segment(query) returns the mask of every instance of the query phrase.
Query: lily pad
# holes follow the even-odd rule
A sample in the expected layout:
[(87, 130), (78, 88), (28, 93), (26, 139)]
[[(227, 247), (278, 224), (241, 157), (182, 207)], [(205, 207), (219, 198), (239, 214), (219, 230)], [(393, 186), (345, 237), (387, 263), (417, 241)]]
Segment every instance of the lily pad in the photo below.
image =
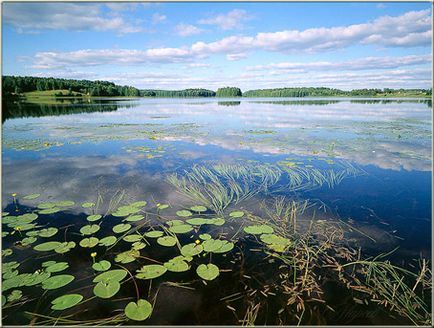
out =
[(184, 221), (177, 219), (172, 220), (166, 221), (166, 224), (171, 227), (172, 226), (185, 224)]
[(223, 243), (221, 247), (217, 249), (214, 250), (213, 253), (225, 253), (231, 251), (234, 247), (234, 243), (227, 241), (223, 241)]
[(251, 225), (253, 226), (248, 226), (244, 227), (244, 231), (247, 233), (254, 234), (271, 234), (275, 231), (274, 230), (271, 226), (265, 225)]
[(56, 261), (50, 260), (51, 261), (46, 261), (41, 264), (42, 267), (47, 267), (53, 265), (57, 263)]
[(30, 194), (23, 197), (23, 199), (28, 200), (32, 200), (37, 198), (41, 195), (38, 193), (33, 193), (35, 194)]
[(61, 201), (54, 203), (57, 205), (55, 206), (65, 207), (69, 207), (75, 205), (75, 202), (73, 201)]
[(144, 216), (142, 215), (132, 215), (128, 216), (125, 220), (125, 221), (132, 222), (140, 221), (140, 220), (144, 219)]
[(206, 212), (207, 210), (207, 208), (205, 206), (198, 205), (190, 207), (191, 210), (197, 212)]
[(107, 247), (112, 245), (116, 243), (117, 239), (115, 236), (108, 236), (99, 240), (99, 246), (107, 246)]
[(212, 220), (203, 218), (193, 218), (186, 220), (187, 223), (193, 225), (197, 225), (195, 226), (207, 224), (211, 221), (212, 223)]
[(189, 232), (193, 230), (193, 227), (191, 225), (185, 224), (181, 224), (179, 225), (175, 225), (170, 227), (168, 230), (174, 233), (185, 233)]
[(122, 269), (117, 269), (108, 271), (105, 272), (100, 274), (93, 279), (93, 282), (102, 282), (117, 281), (119, 282), (124, 279), (127, 275), (127, 271), (126, 271)]
[(187, 217), (192, 216), (192, 213), (188, 210), (179, 210), (181, 211), (177, 211), (176, 214), (178, 216), (183, 217)]
[(91, 222), (97, 221), (101, 219), (102, 217), (103, 216), (99, 214), (95, 214), (93, 215), (89, 215), (87, 218), (88, 221)]
[(142, 299), (138, 299), (137, 303), (133, 302), (128, 303), (126, 307), (125, 308), (125, 315), (130, 319), (136, 321), (142, 321), (146, 319), (151, 315), (152, 311), (152, 305), (147, 301)]
[(171, 236), (165, 236), (157, 239), (157, 243), (163, 246), (170, 247), (176, 245), (176, 238), (175, 238)]
[(189, 266), (188, 263), (182, 260), (173, 260), (173, 259), (163, 264), (165, 268), (169, 271), (174, 272), (184, 272), (189, 270)]
[(199, 254), (203, 251), (203, 247), (201, 244), (197, 245), (196, 243), (189, 243), (191, 244), (184, 245), (181, 249), (181, 254), (184, 256), (188, 256), (192, 257)]
[(222, 218), (215, 218), (210, 220), (213, 222), (209, 224), (212, 224), (218, 226), (222, 226), (225, 222), (226, 221)]
[(21, 245), (23, 246), (27, 246), (37, 241), (37, 238), (35, 237), (26, 237), (21, 240)]
[(119, 224), (117, 225), (112, 228), (113, 232), (118, 233), (122, 233), (127, 231), (132, 227), (131, 224)]
[(82, 247), (86, 248), (90, 248), (94, 247), (98, 244), (99, 240), (99, 239), (95, 237), (91, 237), (89, 238), (85, 238), (80, 241), (79, 245)]
[[(20, 285), (23, 286), (33, 286), (39, 284), (48, 279), (51, 275), (51, 273), (42, 271), (38, 271), (36, 272), (28, 275), (24, 275), (22, 280), (20, 281)], [(22, 275), (19, 275), (15, 277), (18, 277)]]
[(138, 270), (137, 271), (136, 277), (140, 279), (153, 279), (162, 276), (167, 270), (166, 266), (155, 264), (151, 264), (153, 265), (148, 265), (142, 266), (142, 268)]
[(13, 290), (8, 296), (7, 301), (10, 302), (14, 302), (20, 300), (22, 296), (23, 295), (21, 290)]
[(91, 202), (85, 202), (80, 205), (84, 208), (89, 208), (95, 206), (95, 203)]
[(84, 235), (93, 235), (91, 234), (95, 233), (100, 230), (100, 226), (95, 224), (91, 225), (89, 225), (83, 226), (80, 230), (80, 232)]
[(102, 261), (94, 263), (92, 266), (92, 268), (96, 271), (106, 271), (111, 268), (111, 264), (110, 262), (106, 260), (102, 260)]
[(145, 207), (147, 203), (147, 201), (139, 201), (135, 202), (131, 204), (130, 205), (130, 206), (138, 208), (139, 207)]
[(42, 282), (42, 288), (45, 290), (51, 290), (59, 288), (65, 286), (71, 282), (75, 279), (75, 277), (71, 275), (57, 275), (49, 278)]
[(274, 234), (261, 234), (260, 239), (265, 243), (266, 243), (269, 248), (277, 252), (282, 252), (286, 251), (286, 249), (292, 245), (292, 241), (288, 239)]
[(47, 209), (52, 208), (56, 206), (56, 204), (52, 202), (46, 202), (44, 203), (40, 203), (37, 207), (40, 209)]
[(37, 230), (37, 235), (41, 237), (48, 238), (54, 236), (58, 231), (58, 229), (54, 227), (50, 227), (48, 228), (42, 229), (38, 231)]
[(212, 238), (211, 235), (210, 235), (206, 233), (202, 234), (201, 235), (200, 233), (199, 238), (203, 240), (208, 240)]
[(50, 208), (44, 209), (39, 211), (39, 214), (53, 214), (58, 212), (62, 210), (61, 209), (57, 207), (52, 207), (54, 208)]
[(163, 231), (159, 231), (155, 230), (157, 231), (150, 231), (145, 233), (144, 235), (147, 237), (152, 238), (156, 238), (160, 237), (164, 235)]
[(157, 209), (160, 210), (168, 208), (170, 206), (167, 204), (157, 204)]
[(83, 296), (79, 294), (69, 294), (58, 297), (51, 302), (52, 306), (51, 307), (52, 310), (64, 310), (72, 307), (78, 304), (83, 298)]
[(45, 268), (46, 271), (51, 273), (60, 272), (67, 269), (69, 266), (70, 265), (66, 262), (60, 262), (56, 263), (56, 262), (52, 264), (51, 264)]
[(135, 242), (131, 245), (132, 247), (132, 249), (136, 250), (140, 250), (146, 247), (146, 244), (142, 242)]
[(93, 291), (95, 295), (101, 298), (107, 299), (113, 297), (120, 289), (120, 283), (117, 281), (110, 281), (106, 282), (102, 281), (96, 284), (93, 290)]
[(242, 211), (234, 211), (230, 213), (229, 216), (233, 218), (239, 218), (243, 216), (244, 216), (244, 212)]
[(54, 241), (49, 241), (51, 242), (46, 242), (35, 246), (34, 249), (34, 250), (39, 251), (50, 251), (55, 250), (55, 249), (60, 247), (62, 243)]
[(133, 235), (128, 235), (123, 238), (124, 241), (131, 242), (136, 242), (142, 240), (142, 236), (138, 234), (131, 234)]
[(69, 251), (74, 248), (75, 248), (76, 244), (76, 243), (72, 241), (70, 242), (64, 242), (59, 245), (59, 247), (55, 249), (55, 252), (61, 254), (65, 253)]
[(219, 269), (216, 265), (212, 264), (206, 264), (208, 265), (202, 264), (200, 264), (197, 268), (196, 273), (197, 271), (198, 276), (205, 280), (212, 280), (218, 277), (219, 275)]
[(135, 249), (133, 249), (117, 254), (115, 258), (115, 262), (122, 263), (124, 264), (132, 262), (136, 260), (136, 258), (140, 256), (140, 252), (139, 251)]

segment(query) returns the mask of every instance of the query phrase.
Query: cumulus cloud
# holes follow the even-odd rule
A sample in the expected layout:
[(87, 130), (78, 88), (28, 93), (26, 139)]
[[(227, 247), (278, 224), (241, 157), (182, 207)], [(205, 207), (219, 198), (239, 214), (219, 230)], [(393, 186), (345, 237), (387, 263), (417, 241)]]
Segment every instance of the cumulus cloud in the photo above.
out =
[[(376, 44), (384, 46), (398, 46), (402, 47), (431, 46), (431, 21), (430, 10), (422, 10), (409, 12), (397, 17), (383, 16), (369, 23), (339, 27), (325, 28), (313, 28), (302, 31), (295, 30), (265, 33), (259, 33), (255, 36), (230, 36), (217, 41), (208, 43), (200, 41), (188, 46), (177, 48), (151, 48), (147, 50), (110, 49), (86, 50), (81, 50), (70, 52), (38, 52), (34, 57), (34, 67), (41, 68), (48, 68), (60, 66), (65, 64), (90, 66), (110, 63), (135, 64), (142, 64), (148, 62), (170, 63), (183, 61), (187, 62), (215, 54), (225, 54), (229, 60), (239, 59), (241, 54), (245, 54), (251, 51), (272, 51), (286, 53), (310, 53), (331, 50), (357, 44)], [(178, 35), (187, 36), (200, 33), (202, 30), (193, 25), (180, 24), (174, 29)], [(113, 28), (121, 23), (120, 18), (116, 18), (110, 25), (104, 25), (106, 29)], [(70, 24), (77, 24), (80, 20), (76, 22)]]
[(243, 23), (253, 18), (247, 12), (246, 10), (235, 9), (225, 14), (222, 14), (207, 18), (208, 19), (202, 19), (198, 21), (199, 24), (212, 25), (216, 26), (223, 30), (229, 30), (238, 29), (243, 27)]
[(394, 69), (399, 67), (416, 65), (431, 64), (433, 58), (429, 55), (407, 55), (409, 56), (389, 57), (391, 56), (383, 57), (369, 57), (346, 61), (330, 62), (326, 61), (306, 62), (289, 62), (273, 63), (262, 65), (250, 66), (245, 69), (252, 71), (261, 71), (265, 70), (267, 71), (271, 69), (279, 71), (282, 73), (299, 71), (298, 72), (318, 70), (361, 70), (384, 69)]
[(179, 23), (181, 24), (176, 25), (174, 29), (175, 34), (179, 35), (180, 36), (185, 37), (202, 33), (204, 30), (197, 27), (193, 25), (189, 24)]
[(88, 3), (6, 3), (3, 6), (3, 18), (5, 23), (16, 27), (19, 32), (33, 32), (41, 30), (51, 30), (58, 29), (62, 30), (83, 31), (89, 30), (102, 31), (114, 31), (118, 33), (133, 33), (143, 31), (141, 27), (125, 21), (125, 19), (115, 13), (126, 9), (125, 4), (111, 3), (106, 6), (112, 10), (111, 15), (103, 13), (101, 5)]

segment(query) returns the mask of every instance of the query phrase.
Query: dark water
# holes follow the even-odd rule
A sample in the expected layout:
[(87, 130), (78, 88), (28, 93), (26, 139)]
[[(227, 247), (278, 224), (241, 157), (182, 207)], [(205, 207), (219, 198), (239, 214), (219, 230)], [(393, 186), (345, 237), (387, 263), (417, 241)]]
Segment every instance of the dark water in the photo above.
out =
[[(35, 211), (39, 203), (67, 200), (76, 204), (55, 214), (38, 216), (37, 225), (59, 227), (58, 235), (23, 248), (14, 244), (25, 231), (3, 236), (2, 249), (11, 249), (14, 253), (2, 257), (3, 262), (20, 261), (19, 273), (33, 273), (46, 260), (69, 262), (69, 273), (75, 276), (74, 282), (58, 290), (43, 291), (34, 287), (13, 288), (3, 293), (8, 296), (12, 289), (22, 289), (24, 300), (21, 304), (6, 303), (3, 313), (3, 324), (28, 324), (33, 317), (29, 312), (59, 317), (61, 311), (52, 311), (50, 302), (59, 295), (78, 292), (86, 299), (93, 296), (91, 249), (78, 246), (83, 237), (79, 232), (89, 214), (105, 214), (113, 197), (122, 193), (121, 205), (146, 199), (148, 211), (155, 213), (157, 203), (171, 205), (162, 217), (147, 216), (147, 226), (160, 224), (169, 219), (179, 219), (174, 212), (200, 203), (188, 198), (166, 180), (174, 172), (181, 178), (197, 167), (208, 168), (222, 164), (254, 167), (293, 168), (323, 172), (351, 172), (335, 183), (297, 190), (286, 187), (291, 177), (283, 175), (276, 184), (236, 204), (232, 203), (219, 214), (229, 221), (230, 211), (241, 210), (261, 217), (264, 213), (261, 204), (270, 203), (279, 197), (289, 200), (308, 200), (316, 205), (307, 213), (323, 220), (340, 220), (356, 228), (351, 236), (369, 257), (399, 247), (388, 259), (403, 266), (420, 257), (431, 259), (431, 237), (432, 118), (430, 101), (414, 100), (309, 99), (305, 100), (289, 99), (222, 99), (131, 99), (85, 103), (43, 104), (10, 104), (3, 111), (2, 209), (14, 215)], [(244, 315), (245, 305), (220, 301), (224, 296), (245, 290), (275, 283), (273, 273), (278, 271), (279, 261), (271, 262), (265, 254), (248, 251), (259, 245), (242, 231), (232, 252), (212, 256), (212, 261), (222, 270), (218, 278), (204, 285), (193, 270), (180, 273), (169, 272), (152, 281), (135, 279), (142, 299), (155, 299), (154, 312), (145, 324), (212, 324), (239, 325)], [(299, 321), (303, 324), (387, 324), (406, 323), (369, 307), (361, 309), (341, 310), (358, 315), (315, 314), (320, 308), (312, 310), (311, 315)], [(122, 313), (127, 301), (135, 301), (136, 287), (130, 278), (111, 301), (99, 298), (89, 300), (78, 320), (94, 320)], [(280, 296), (271, 295), (257, 317), (256, 324), (284, 324)], [(63, 255), (32, 251), (33, 246), (48, 240), (75, 241), (77, 245), (72, 251)], [(194, 241), (200, 233), (224, 236), (241, 225), (245, 217), (231, 225), (204, 227), (198, 232), (177, 236), (181, 245)], [(163, 262), (179, 254), (171, 248), (153, 247), (153, 239), (140, 255)], [(95, 248), (98, 260), (107, 259), (115, 266), (114, 255), (129, 249), (127, 243), (119, 243), (109, 252), (99, 245)], [(98, 238), (113, 234), (111, 228), (120, 221), (109, 213), (102, 221)], [(326, 282), (323, 286), (331, 305), (339, 307), (339, 288)], [(133, 273), (142, 265), (153, 263), (141, 258), (135, 262), (126, 265)], [(163, 283), (167, 281), (189, 283), (188, 288), (173, 287)], [(87, 201), (98, 203), (98, 209), (85, 209), (79, 205)], [(22, 197), (34, 193), (41, 194), (36, 200), (26, 200)], [(214, 211), (209, 210), (204, 217), (215, 217)], [(248, 277), (255, 273), (255, 279), (244, 278), (244, 269)], [(74, 308), (64, 314), (76, 314)], [(3, 231), (13, 231), (3, 224)]]

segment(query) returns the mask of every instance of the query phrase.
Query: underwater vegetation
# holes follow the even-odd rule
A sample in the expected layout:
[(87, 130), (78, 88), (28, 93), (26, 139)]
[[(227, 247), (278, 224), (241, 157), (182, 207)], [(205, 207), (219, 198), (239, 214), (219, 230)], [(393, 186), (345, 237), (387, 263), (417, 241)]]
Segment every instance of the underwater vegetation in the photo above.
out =
[[(12, 194), (12, 202), (2, 214), (2, 304), (4, 324), (47, 325), (192, 324), (224, 324), (247, 325), (261, 324), (294, 325), (367, 323), (360, 316), (343, 314), (376, 311), (372, 323), (383, 322), (431, 325), (431, 273), (429, 261), (422, 258), (414, 260), (411, 267), (398, 266), (388, 259), (395, 250), (374, 256), (365, 254), (356, 240), (348, 238), (357, 229), (332, 216), (320, 216), (321, 208), (313, 201), (301, 198), (297, 191), (318, 188), (332, 188), (346, 178), (364, 174), (362, 170), (342, 161), (334, 161), (332, 168), (320, 168), (294, 163), (288, 160), (275, 165), (258, 163), (195, 165), (189, 170), (167, 176), (167, 180), (184, 198), (183, 204), (160, 204), (149, 195), (133, 200), (121, 190), (107, 198), (100, 197), (78, 204), (69, 200), (48, 200), (39, 193), (24, 195)], [(258, 196), (263, 200), (258, 207), (253, 207), (249, 201)], [(26, 206), (18, 204), (20, 198), (26, 201)], [(184, 294), (190, 303), (182, 304)]]

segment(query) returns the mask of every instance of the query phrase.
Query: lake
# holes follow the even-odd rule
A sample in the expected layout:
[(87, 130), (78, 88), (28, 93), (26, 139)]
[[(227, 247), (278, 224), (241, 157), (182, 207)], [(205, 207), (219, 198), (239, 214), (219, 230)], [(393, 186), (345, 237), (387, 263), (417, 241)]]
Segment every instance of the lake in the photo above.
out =
[(3, 325), (53, 324), (242, 325), (393, 324), (429, 324), (431, 319), (430, 263), (431, 259), (432, 100), (412, 99), (281, 98), (199, 99), (123, 99), (44, 104), (26, 103), (9, 104), (3, 111), (2, 161), (2, 197)]

